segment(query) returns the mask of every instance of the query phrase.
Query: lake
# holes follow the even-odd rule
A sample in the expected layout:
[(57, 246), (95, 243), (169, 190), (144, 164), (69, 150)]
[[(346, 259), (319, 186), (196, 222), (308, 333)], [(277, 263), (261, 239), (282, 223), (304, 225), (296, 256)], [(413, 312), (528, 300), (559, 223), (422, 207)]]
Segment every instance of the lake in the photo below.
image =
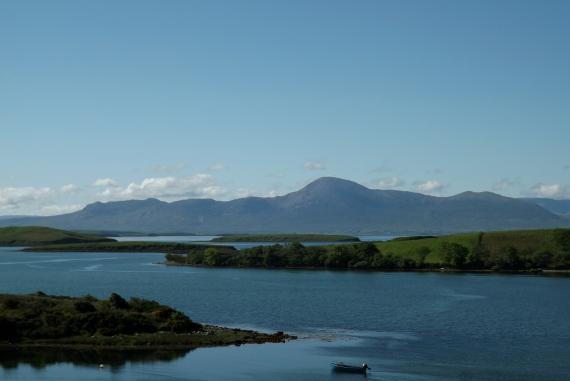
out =
[[(0, 379), (16, 380), (357, 380), (363, 376), (331, 374), (330, 361), (367, 362), (373, 369), (368, 379), (391, 381), (465, 380), (500, 381), (530, 380), (537, 381), (567, 380), (570, 373), (570, 278), (516, 275), (482, 275), (470, 274), (239, 269), (214, 269), (183, 267), (167, 267), (156, 263), (164, 259), (161, 254), (73, 253), (23, 253), (14, 248), (0, 248), (0, 293), (29, 293), (41, 290), (50, 294), (108, 296), (111, 292), (154, 299), (178, 308), (200, 322), (272, 331), (281, 330), (300, 335), (302, 339), (284, 344), (251, 345), (150, 354), (132, 353), (70, 353), (63, 351), (11, 353), (0, 353)], [(98, 363), (108, 364), (104, 369), (98, 369)]]

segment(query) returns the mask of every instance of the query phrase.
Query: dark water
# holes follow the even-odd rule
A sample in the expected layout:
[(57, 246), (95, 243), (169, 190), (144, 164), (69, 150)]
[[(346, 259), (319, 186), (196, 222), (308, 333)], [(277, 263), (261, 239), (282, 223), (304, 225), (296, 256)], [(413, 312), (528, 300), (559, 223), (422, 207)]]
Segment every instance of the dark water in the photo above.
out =
[[(331, 374), (329, 363), (336, 360), (358, 363), (365, 360), (373, 369), (369, 380), (503, 380), (569, 380), (570, 369), (570, 278), (508, 275), (480, 275), (425, 273), (368, 273), (313, 271), (215, 269), (168, 267), (153, 264), (163, 259), (159, 254), (59, 253), (25, 253), (0, 248), (0, 292), (26, 293), (40, 290), (54, 294), (83, 295), (89, 293), (102, 298), (115, 291), (127, 296), (142, 296), (175, 306), (201, 322), (297, 333), (307, 338), (289, 343), (203, 349), (185, 352), (139, 354), (77, 353), (0, 353), (0, 379), (15, 380), (308, 380), (353, 380), (363, 377), (356, 375), (343, 376)], [(98, 369), (98, 363), (108, 364), (104, 369)]]

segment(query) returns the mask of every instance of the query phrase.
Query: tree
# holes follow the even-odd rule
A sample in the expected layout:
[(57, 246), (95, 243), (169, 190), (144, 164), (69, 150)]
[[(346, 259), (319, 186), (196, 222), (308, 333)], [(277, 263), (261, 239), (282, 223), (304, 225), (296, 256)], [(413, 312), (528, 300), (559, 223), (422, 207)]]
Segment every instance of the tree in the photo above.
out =
[(286, 252), (287, 252), (288, 264), (291, 266), (302, 266), (303, 264), (304, 258), (306, 254), (306, 248), (299, 242), (295, 241), (288, 245)]
[(112, 293), (109, 298), (109, 302), (112, 307), (114, 308), (121, 309), (125, 309), (129, 308), (129, 305), (127, 301), (117, 293)]
[(452, 242), (443, 242), (441, 245), (441, 250), (442, 258), (445, 264), (454, 267), (459, 268), (463, 267), (466, 261), (469, 250), (464, 246), (460, 244)]
[(340, 245), (333, 248), (335, 249), (328, 253), (326, 257), (325, 263), (324, 263), (326, 267), (344, 268), (348, 267), (348, 264), (351, 259), (351, 255), (348, 248), (344, 245)]
[(560, 249), (564, 254), (569, 254), (570, 256), (570, 229), (557, 229), (554, 233), (555, 237), (555, 241), (556, 243)]
[(203, 263), (206, 265), (211, 266), (221, 265), (222, 264), (218, 255), (218, 253), (216, 249), (212, 248), (209, 248), (204, 251), (203, 259)]
[(415, 249), (415, 254), (417, 258), (416, 264), (417, 262), (418, 267), (422, 267), (425, 265), (425, 261), (428, 255), (430, 254), (431, 250), (428, 246), (422, 246)]
[(500, 270), (504, 269), (507, 270), (511, 270), (518, 269), (522, 267), (522, 263), (520, 257), (516, 248), (512, 246), (507, 246), (502, 248), (499, 252), (496, 257), (494, 269)]
[(529, 261), (532, 267), (537, 268), (545, 268), (549, 266), (551, 262), (553, 257), (552, 253), (547, 250), (542, 250), (535, 252), (530, 256)]

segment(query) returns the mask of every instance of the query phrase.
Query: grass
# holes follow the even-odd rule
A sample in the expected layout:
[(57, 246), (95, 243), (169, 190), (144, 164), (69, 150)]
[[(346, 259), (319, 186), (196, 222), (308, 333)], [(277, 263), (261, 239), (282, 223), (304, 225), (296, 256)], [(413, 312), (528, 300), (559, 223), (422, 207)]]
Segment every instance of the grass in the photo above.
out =
[(92, 243), (97, 242), (114, 242), (115, 240), (110, 239), (94, 235), (80, 233), (45, 227), (30, 226), (24, 227), (8, 227), (0, 228), (0, 246), (28, 246), (52, 244)]
[(358, 242), (359, 238), (353, 236), (347, 235), (315, 234), (301, 234), (291, 233), (289, 234), (233, 234), (225, 235), (212, 239), (212, 242)]
[(429, 264), (441, 264), (443, 261), (441, 247), (444, 242), (455, 243), (462, 245), (471, 250), (479, 241), (479, 236), (481, 239), (481, 244), (487, 248), (490, 252), (491, 257), (498, 255), (501, 251), (508, 247), (512, 247), (521, 253), (530, 252), (530, 253), (543, 250), (553, 252), (559, 251), (556, 234), (563, 231), (567, 231), (569, 229), (546, 229), (544, 230), (525, 230), (490, 232), (475, 232), (420, 239), (414, 237), (408, 240), (404, 237), (389, 241), (375, 243), (379, 250), (385, 253), (389, 253), (402, 258), (418, 259), (418, 249), (422, 247), (426, 247), (430, 249), (430, 253), (426, 258), (425, 262)]
[(397, 257), (418, 260), (418, 249), (422, 247), (427, 247), (430, 251), (429, 255), (425, 258), (425, 263), (430, 264), (441, 264), (443, 260), (440, 250), (442, 242), (448, 242), (457, 243), (469, 248), (473, 247), (477, 241), (479, 233), (464, 233), (460, 234), (422, 239), (411, 239), (399, 238), (394, 240), (375, 243), (378, 249), (383, 253), (390, 253)]

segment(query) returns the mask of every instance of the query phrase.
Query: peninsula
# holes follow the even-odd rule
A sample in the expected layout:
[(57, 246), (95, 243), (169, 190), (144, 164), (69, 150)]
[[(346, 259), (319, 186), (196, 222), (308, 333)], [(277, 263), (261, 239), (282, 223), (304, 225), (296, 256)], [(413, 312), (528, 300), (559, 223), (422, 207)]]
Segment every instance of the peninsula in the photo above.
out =
[(22, 226), (20, 227), (8, 227), (0, 228), (0, 246), (31, 246), (57, 244), (76, 244), (99, 243), (105, 243), (116, 242), (116, 240), (90, 234), (86, 234), (52, 228), (36, 226)]
[(279, 332), (272, 334), (200, 324), (193, 321), (183, 313), (172, 308), (153, 301), (137, 298), (126, 299), (115, 293), (104, 301), (90, 296), (80, 297), (50, 296), (39, 292), (31, 295), (16, 295), (0, 294), (0, 348), (45, 347), (99, 348), (128, 349), (185, 349), (212, 346), (238, 345), (251, 343), (282, 342), (296, 338)]

